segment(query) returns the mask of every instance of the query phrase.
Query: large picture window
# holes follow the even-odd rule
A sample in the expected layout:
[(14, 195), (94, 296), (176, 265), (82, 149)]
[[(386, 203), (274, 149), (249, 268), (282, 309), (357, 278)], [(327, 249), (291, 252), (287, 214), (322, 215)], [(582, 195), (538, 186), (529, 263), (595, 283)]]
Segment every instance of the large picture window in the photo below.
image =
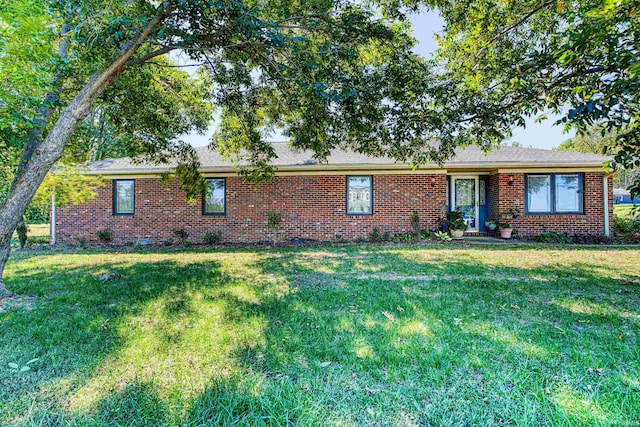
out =
[(226, 211), (226, 182), (224, 178), (219, 178), (217, 179), (207, 179), (206, 184), (205, 193), (203, 199), (203, 215), (224, 215)]
[(347, 215), (373, 215), (373, 195), (372, 176), (347, 176)]
[(135, 209), (135, 180), (114, 180), (113, 209), (115, 215), (134, 215)]
[(525, 201), (526, 213), (531, 214), (565, 214), (570, 213), (579, 214), (583, 214), (583, 174), (579, 173), (572, 174), (538, 174), (526, 176), (526, 190)]

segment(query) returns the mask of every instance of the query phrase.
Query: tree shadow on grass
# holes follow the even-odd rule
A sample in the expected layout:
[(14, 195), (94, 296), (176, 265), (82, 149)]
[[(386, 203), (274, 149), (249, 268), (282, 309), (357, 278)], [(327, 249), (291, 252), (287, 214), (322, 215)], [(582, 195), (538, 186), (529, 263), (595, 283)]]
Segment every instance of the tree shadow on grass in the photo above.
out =
[[(471, 257), (449, 258), (440, 253), (423, 260), (397, 250), (348, 248), (344, 250), (261, 251), (245, 265), (255, 275), (231, 274), (213, 252), (206, 261), (181, 263), (174, 260), (133, 264), (108, 261), (88, 266), (52, 268), (36, 272), (21, 270), (11, 277), (31, 291), (38, 282), (44, 301), (32, 312), (16, 311), (0, 318), (9, 338), (1, 353), (19, 355), (35, 349), (44, 361), (30, 382), (14, 384), (12, 379), (0, 379), (0, 391), (12, 390), (7, 408), (13, 410), (27, 404), (34, 389), (50, 391), (38, 396), (42, 415), (64, 410), (67, 396), (94, 393), (109, 374), (119, 377), (82, 412), (71, 411), (70, 421), (135, 425), (185, 424), (190, 425), (446, 424), (573, 423), (618, 423), (633, 420), (622, 411), (639, 409), (632, 387), (620, 387), (620, 375), (635, 376), (637, 326), (639, 285), (624, 279), (607, 277), (603, 270), (582, 262), (533, 270), (490, 265)], [(141, 329), (136, 339), (151, 339), (148, 346), (133, 345), (123, 328)], [(146, 350), (151, 372), (145, 372), (145, 363), (129, 362)], [(593, 418), (575, 409), (581, 402), (591, 402)], [(124, 357), (123, 369), (109, 373), (114, 357)], [(576, 309), (587, 298), (602, 311)], [(63, 287), (51, 277), (64, 272), (71, 278)], [(115, 275), (108, 281), (98, 279), (105, 269)], [(602, 376), (587, 369), (605, 367)], [(628, 341), (618, 339), (618, 331), (624, 330)], [(222, 337), (222, 329), (238, 331)]]
[[(449, 261), (444, 269), (425, 263), (410, 262), (395, 253), (385, 253), (367, 263), (368, 250), (340, 254), (326, 262), (285, 254), (263, 260), (261, 269), (281, 274), (294, 290), (286, 296), (281, 309), (264, 312), (269, 320), (263, 347), (239, 348), (236, 356), (248, 371), (261, 374), (269, 383), (272, 376), (292, 382), (311, 381), (314, 386), (302, 385), (298, 392), (326, 405), (322, 420), (329, 423), (365, 424), (372, 423), (404, 424), (417, 419), (423, 424), (467, 422), (486, 425), (521, 422), (524, 413), (532, 424), (624, 422), (634, 419), (617, 399), (622, 394), (632, 402), (636, 392), (632, 387), (619, 388), (619, 376), (633, 365), (637, 354), (633, 344), (617, 338), (621, 330), (633, 341), (637, 339), (640, 287), (635, 281), (608, 277), (584, 262), (548, 268), (543, 272), (507, 267), (485, 267), (479, 260)], [(579, 302), (590, 292), (597, 294), (592, 299), (602, 312), (576, 312), (556, 302), (561, 297)], [(593, 376), (594, 366), (605, 366), (611, 371), (605, 376)], [(569, 402), (557, 397), (571, 389)], [(382, 275), (392, 265), (400, 273)], [(575, 411), (576, 405), (593, 409), (589, 412)], [(626, 295), (615, 294), (612, 290), (626, 288)]]
[[(5, 367), (12, 362), (22, 364), (30, 359), (39, 358), (32, 371), (25, 373), (6, 371), (0, 378), (0, 412), (18, 415), (29, 407), (32, 393), (47, 401), (39, 403), (52, 407), (69, 405), (68, 396), (82, 389), (103, 366), (113, 362), (129, 344), (127, 332), (130, 328), (142, 328), (155, 338), (148, 348), (151, 353), (164, 346), (170, 347), (181, 339), (182, 332), (177, 325), (187, 328), (193, 314), (192, 297), (204, 289), (213, 292), (237, 280), (220, 272), (220, 265), (213, 261), (185, 265), (174, 261), (130, 263), (105, 260), (101, 262), (81, 263), (75, 267), (50, 265), (46, 269), (22, 270), (9, 276), (8, 281), (18, 292), (40, 295), (33, 310), (12, 309), (0, 318), (3, 335), (0, 344), (0, 366)], [(150, 320), (148, 325), (132, 324), (131, 319), (144, 322), (145, 312), (158, 315)]]

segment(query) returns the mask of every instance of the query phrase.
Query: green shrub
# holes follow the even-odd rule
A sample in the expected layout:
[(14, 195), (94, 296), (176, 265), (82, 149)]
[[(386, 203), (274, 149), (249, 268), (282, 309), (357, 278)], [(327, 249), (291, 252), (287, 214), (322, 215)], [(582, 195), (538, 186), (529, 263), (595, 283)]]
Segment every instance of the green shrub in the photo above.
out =
[(388, 231), (384, 231), (384, 232), (379, 228), (378, 227), (374, 227), (368, 236), (368, 241), (373, 242), (382, 242), (391, 240), (391, 237), (389, 232)]
[(393, 241), (397, 243), (400, 242), (409, 242), (413, 241), (415, 237), (413, 233), (399, 233), (394, 235), (393, 240)]
[(48, 235), (45, 235), (41, 236), (30, 236), (27, 241), (26, 246), (29, 247), (40, 245), (46, 245), (50, 243), (50, 239)]
[(419, 234), (420, 240), (430, 240), (436, 237), (434, 232), (433, 232), (429, 230), (420, 230)]
[(15, 230), (19, 240), (20, 246), (20, 248), (24, 248), (27, 242), (28, 234), (28, 227), (23, 217), (23, 219), (17, 223), (19, 224), (17, 225)]
[(189, 234), (184, 228), (180, 228), (178, 229), (173, 229), (172, 232), (180, 241), (183, 245), (186, 243), (189, 236)]
[(614, 219), (613, 231), (617, 234), (636, 233), (640, 233), (640, 217), (637, 217), (632, 214), (616, 214), (613, 219)]
[(574, 239), (568, 235), (560, 234), (556, 232), (549, 232), (545, 233), (540, 234), (542, 235), (532, 237), (531, 240), (538, 242), (545, 243), (550, 243), (569, 244), (574, 243)]
[(271, 211), (266, 213), (267, 217), (267, 228), (275, 230), (279, 229), (282, 221), (282, 217), (280, 213), (278, 212), (273, 212)]
[(204, 242), (205, 243), (209, 245), (214, 245), (220, 243), (222, 239), (221, 233), (216, 231), (209, 231), (204, 234), (202, 238)]
[(434, 237), (442, 241), (448, 241), (446, 242), (452, 241), (452, 239), (450, 235), (447, 232), (443, 231), (438, 231), (434, 233)]
[(108, 244), (112, 242), (113, 241), (113, 237), (112, 230), (110, 229), (102, 229), (104, 230), (100, 230), (96, 233), (99, 241), (104, 244)]

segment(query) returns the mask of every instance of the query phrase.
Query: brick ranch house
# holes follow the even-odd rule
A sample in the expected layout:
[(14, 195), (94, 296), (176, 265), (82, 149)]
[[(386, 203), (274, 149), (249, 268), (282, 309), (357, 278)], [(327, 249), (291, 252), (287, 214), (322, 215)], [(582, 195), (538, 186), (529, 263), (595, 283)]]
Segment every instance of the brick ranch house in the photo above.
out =
[(177, 182), (163, 183), (159, 174), (172, 171), (171, 165), (134, 164), (127, 158), (98, 161), (90, 164), (87, 173), (102, 176), (106, 182), (93, 200), (65, 209), (52, 207), (52, 242), (96, 241), (98, 230), (111, 229), (115, 243), (135, 242), (146, 238), (155, 244), (175, 239), (172, 230), (183, 228), (189, 233), (189, 240), (198, 241), (207, 232), (217, 232), (227, 242), (252, 242), (270, 240), (272, 235), (267, 226), (267, 212), (281, 213), (280, 239), (305, 238), (323, 240), (364, 238), (375, 228), (393, 233), (410, 231), (410, 214), (418, 211), (423, 229), (436, 229), (446, 210), (464, 211), (469, 233), (486, 233), (485, 219), (499, 220), (499, 213), (517, 208), (521, 214), (510, 222), (520, 236), (536, 235), (550, 231), (575, 235), (609, 235), (613, 219), (612, 178), (602, 169), (605, 156), (517, 147), (502, 147), (485, 155), (478, 147), (463, 148), (443, 166), (429, 165), (413, 170), (409, 166), (387, 158), (374, 158), (350, 152), (334, 152), (325, 164), (313, 160), (310, 152), (293, 152), (286, 143), (272, 143), (278, 156), (275, 160), (276, 176), (272, 181), (260, 184), (244, 182), (227, 162), (204, 146), (197, 149), (209, 189), (194, 202), (187, 202)]

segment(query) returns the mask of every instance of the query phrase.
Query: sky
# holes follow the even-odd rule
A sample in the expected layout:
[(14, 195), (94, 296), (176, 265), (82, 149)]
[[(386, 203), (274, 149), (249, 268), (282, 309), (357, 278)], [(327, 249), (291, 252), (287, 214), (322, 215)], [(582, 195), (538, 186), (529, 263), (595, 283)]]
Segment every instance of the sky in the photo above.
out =
[[(529, 118), (526, 122), (526, 128), (518, 127), (513, 129), (513, 135), (507, 142), (514, 141), (526, 147), (549, 149), (557, 146), (562, 142), (573, 137), (573, 134), (564, 134), (562, 126), (553, 126), (558, 117), (548, 112), (547, 113), (548, 119), (540, 123), (535, 123), (535, 117)], [(415, 15), (410, 19), (414, 30), (414, 35), (418, 42), (416, 49), (417, 53), (426, 57), (430, 56), (437, 48), (434, 35), (442, 31), (443, 25), (443, 21), (435, 10)], [(215, 126), (213, 125), (205, 135), (191, 134), (185, 137), (184, 140), (195, 146), (200, 146), (207, 145), (213, 133)], [(281, 139), (276, 134), (275, 139)]]

